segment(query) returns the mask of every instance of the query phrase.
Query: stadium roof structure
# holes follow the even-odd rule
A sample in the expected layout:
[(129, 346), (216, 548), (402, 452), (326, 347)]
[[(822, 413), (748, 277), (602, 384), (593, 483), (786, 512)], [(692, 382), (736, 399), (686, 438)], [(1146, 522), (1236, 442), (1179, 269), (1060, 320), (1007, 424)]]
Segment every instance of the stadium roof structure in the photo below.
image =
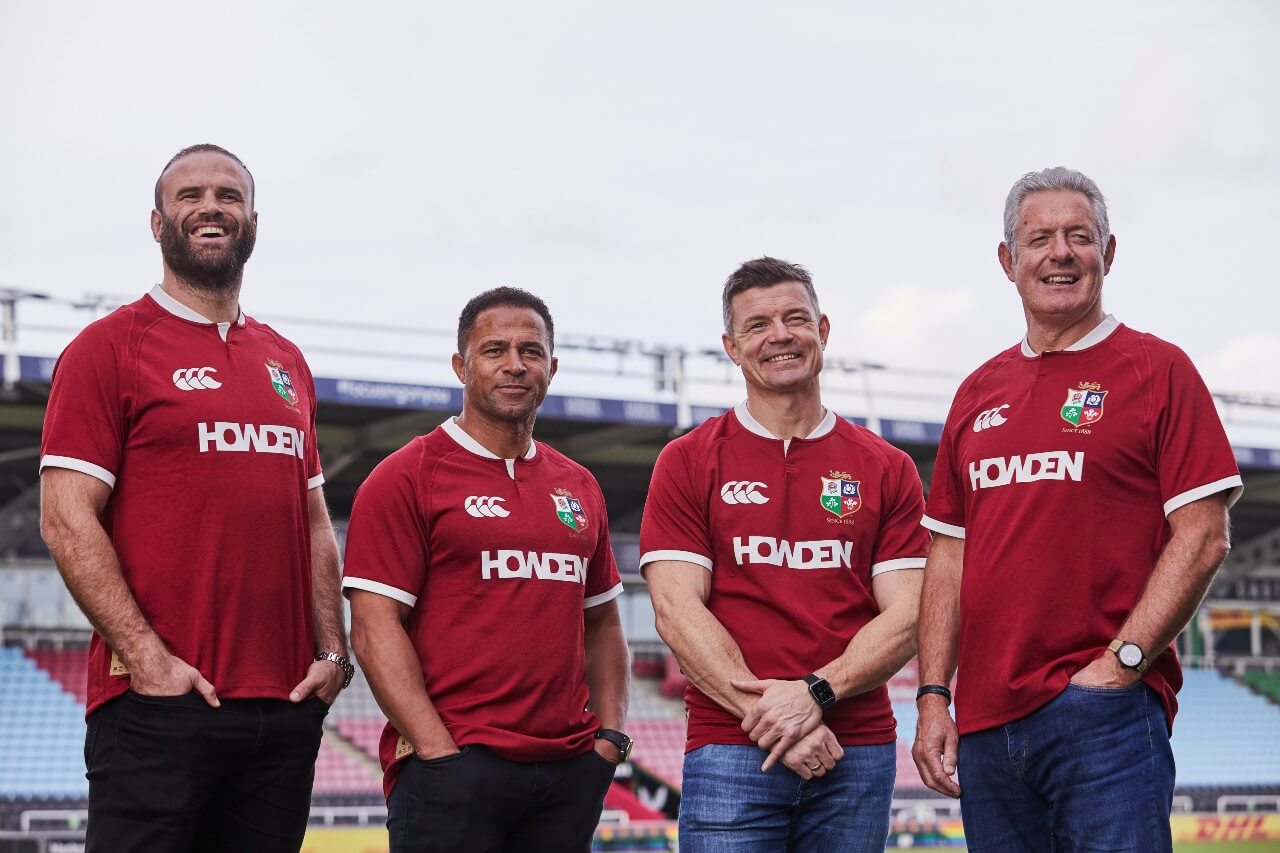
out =
[[(608, 503), (611, 529), (620, 533), (637, 533), (652, 466), (663, 445), (690, 426), (725, 411), (725, 407), (580, 395), (549, 394), (541, 410), (535, 435), (588, 467), (600, 481)], [(416, 435), (423, 434), (462, 409), (462, 390), (458, 384), (425, 384), (318, 376), (315, 381), (319, 403), (318, 434), (329, 502), (338, 518), (348, 516), (356, 488), (380, 460)], [(55, 358), (20, 355), (17, 382), (0, 392), (0, 507), (0, 551), (12, 551), (37, 533), (38, 487), (37, 462), (40, 430)], [(1280, 449), (1236, 445), (1235, 452), (1245, 477), (1245, 495), (1232, 513), (1237, 546), (1224, 575), (1229, 578), (1259, 567), (1280, 565)], [(849, 420), (872, 428), (913, 456), (927, 485), (943, 424), (934, 420), (854, 417)]]

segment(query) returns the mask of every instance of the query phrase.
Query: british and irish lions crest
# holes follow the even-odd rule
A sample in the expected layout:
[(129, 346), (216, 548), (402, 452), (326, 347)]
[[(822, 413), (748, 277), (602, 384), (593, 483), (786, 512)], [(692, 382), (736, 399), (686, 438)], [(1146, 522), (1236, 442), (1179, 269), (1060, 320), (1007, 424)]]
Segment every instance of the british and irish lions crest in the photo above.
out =
[(557, 488), (551, 495), (555, 508), (556, 515), (561, 522), (573, 530), (580, 532), (586, 529), (588, 525), (588, 520), (582, 505), (567, 489)]
[(265, 365), (273, 388), (280, 397), (291, 406), (297, 406), (298, 396), (291, 379), (289, 372), (285, 370), (281, 363), (273, 359), (268, 361)]
[(1060, 413), (1061, 418), (1076, 427), (1093, 425), (1102, 419), (1104, 411), (1104, 402), (1108, 393), (1097, 382), (1080, 382), (1078, 389), (1068, 389), (1067, 396)]
[(852, 479), (851, 474), (835, 471), (831, 471), (828, 477), (822, 477), (822, 487), (819, 504), (827, 511), (839, 517), (843, 518), (856, 512), (861, 508), (860, 481)]

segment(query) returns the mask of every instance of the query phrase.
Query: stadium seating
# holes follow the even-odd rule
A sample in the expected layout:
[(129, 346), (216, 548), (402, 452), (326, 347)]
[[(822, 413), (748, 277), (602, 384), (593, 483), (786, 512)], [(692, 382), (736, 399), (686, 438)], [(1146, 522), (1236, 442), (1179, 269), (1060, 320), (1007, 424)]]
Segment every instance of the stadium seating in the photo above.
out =
[(1280, 703), (1280, 672), (1264, 672), (1252, 671), (1245, 674), (1243, 680), (1247, 685), (1276, 703)]
[(88, 796), (88, 784), (84, 774), (83, 748), (85, 735), (84, 707), (18, 649), (0, 647), (0, 748), (0, 798), (76, 799)]
[(375, 765), (371, 766), (367, 758), (354, 754), (355, 748), (347, 744), (339, 744), (340, 737), (331, 730), (326, 730), (317, 759), (313, 792), (317, 795), (356, 794), (381, 793), (381, 774)]
[(46, 672), (68, 693), (83, 705), (87, 703), (87, 687), (86, 670), (89, 651), (83, 647), (78, 649), (40, 649), (28, 651), (27, 655), (42, 669)]
[(1179, 708), (1172, 741), (1180, 787), (1280, 785), (1280, 708), (1213, 670), (1186, 670), (1183, 690), (1179, 696)]

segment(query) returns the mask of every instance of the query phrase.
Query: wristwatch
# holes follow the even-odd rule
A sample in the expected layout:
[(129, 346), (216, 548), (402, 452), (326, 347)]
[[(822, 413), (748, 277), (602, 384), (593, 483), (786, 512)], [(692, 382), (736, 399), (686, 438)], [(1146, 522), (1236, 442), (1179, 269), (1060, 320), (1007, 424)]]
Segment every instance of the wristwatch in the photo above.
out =
[(343, 689), (349, 686), (353, 678), (355, 670), (353, 664), (344, 656), (334, 652), (326, 652), (317, 652), (314, 659), (316, 661), (326, 660), (337, 665), (344, 674)]
[(622, 732), (610, 729), (600, 729), (594, 734), (595, 739), (603, 739), (617, 746), (620, 752), (620, 756), (619, 763), (626, 762), (629, 758), (633, 745), (633, 740), (629, 736)]
[(1140, 675), (1144, 674), (1150, 665), (1150, 661), (1141, 647), (1134, 643), (1116, 638), (1112, 640), (1107, 649), (1115, 655), (1123, 667), (1134, 670)]
[(837, 697), (833, 689), (826, 679), (811, 673), (803, 677), (813, 698), (824, 711), (836, 703)]

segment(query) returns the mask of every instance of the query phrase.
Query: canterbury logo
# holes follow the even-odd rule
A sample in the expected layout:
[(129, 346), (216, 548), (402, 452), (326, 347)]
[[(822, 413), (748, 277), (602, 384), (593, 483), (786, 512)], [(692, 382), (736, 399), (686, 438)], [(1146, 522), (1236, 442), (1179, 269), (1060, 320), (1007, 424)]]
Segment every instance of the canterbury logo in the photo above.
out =
[(510, 515), (510, 511), (499, 505), (506, 500), (499, 497), (471, 496), (464, 501), (464, 507), (467, 513), (474, 517), (489, 517), (504, 518)]
[(182, 391), (192, 391), (208, 389), (213, 390), (221, 388), (223, 384), (209, 375), (217, 372), (215, 368), (206, 366), (197, 368), (177, 369), (172, 376), (173, 384)]
[(1003, 404), (1003, 405), (981, 412), (974, 421), (973, 430), (976, 433), (988, 428), (996, 427), (1006, 423), (1007, 419), (1001, 414), (1002, 410), (1010, 408), (1010, 404)]
[(757, 481), (729, 481), (722, 486), (720, 494), (723, 501), (727, 504), (764, 504), (770, 501), (768, 497), (760, 493), (760, 489), (767, 489), (767, 484)]

